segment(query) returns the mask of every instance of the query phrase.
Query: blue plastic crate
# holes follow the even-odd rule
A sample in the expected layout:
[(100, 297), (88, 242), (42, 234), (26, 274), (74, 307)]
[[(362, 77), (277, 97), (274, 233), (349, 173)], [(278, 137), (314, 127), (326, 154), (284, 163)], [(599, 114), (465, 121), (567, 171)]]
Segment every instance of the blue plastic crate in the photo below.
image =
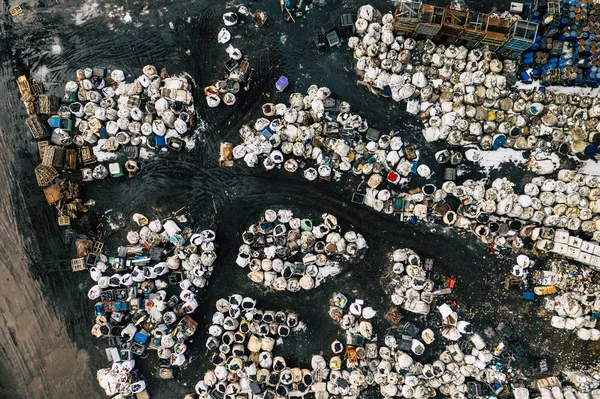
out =
[(276, 85), (276, 89), (279, 91), (283, 91), (287, 87), (289, 83), (288, 79), (284, 76), (282, 76), (277, 80)]
[(136, 332), (135, 336), (134, 334), (134, 341), (139, 343), (141, 344), (145, 344), (148, 338), (149, 337), (145, 334), (139, 332)]
[(523, 292), (523, 298), (527, 300), (533, 300), (535, 299), (535, 295), (534, 292)]

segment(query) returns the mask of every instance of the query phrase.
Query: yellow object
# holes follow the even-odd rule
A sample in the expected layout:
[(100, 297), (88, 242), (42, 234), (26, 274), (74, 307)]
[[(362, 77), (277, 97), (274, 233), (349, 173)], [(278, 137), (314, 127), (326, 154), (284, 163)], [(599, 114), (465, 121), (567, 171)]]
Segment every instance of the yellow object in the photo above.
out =
[(557, 290), (556, 287), (553, 285), (549, 286), (540, 286), (534, 287), (534, 293), (539, 296), (556, 294)]
[(20, 5), (17, 5), (9, 10), (10, 15), (14, 17), (19, 15), (23, 13), (23, 11)]
[(496, 116), (494, 111), (492, 110), (488, 110), (487, 116), (487, 120), (490, 121), (492, 121), (496, 120)]

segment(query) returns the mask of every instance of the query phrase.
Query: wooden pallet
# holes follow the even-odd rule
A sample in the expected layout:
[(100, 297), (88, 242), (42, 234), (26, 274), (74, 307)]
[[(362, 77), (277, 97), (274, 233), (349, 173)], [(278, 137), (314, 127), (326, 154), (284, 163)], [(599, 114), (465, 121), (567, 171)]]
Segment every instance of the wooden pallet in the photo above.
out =
[(101, 253), (104, 245), (104, 243), (99, 241), (95, 241), (93, 245), (92, 253), (93, 252), (99, 254)]
[(35, 173), (38, 186), (43, 187), (50, 185), (59, 175), (57, 171), (51, 166), (48, 166), (41, 164), (36, 167), (34, 171)]

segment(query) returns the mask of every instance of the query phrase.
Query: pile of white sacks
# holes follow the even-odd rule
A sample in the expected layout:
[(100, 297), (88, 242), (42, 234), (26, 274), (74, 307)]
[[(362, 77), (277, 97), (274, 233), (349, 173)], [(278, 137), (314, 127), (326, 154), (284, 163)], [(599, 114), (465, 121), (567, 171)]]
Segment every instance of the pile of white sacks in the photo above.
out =
[(238, 266), (251, 269), (247, 277), (254, 282), (279, 291), (297, 292), (301, 290), (311, 290), (326, 276), (338, 271), (332, 261), (342, 258), (355, 258), (366, 246), (366, 241), (362, 235), (353, 231), (342, 232), (336, 217), (331, 214), (322, 214), (322, 221), (318, 224), (309, 219), (296, 218), (290, 210), (283, 209), (276, 211), (268, 208), (260, 221), (250, 226), (242, 235), (244, 244), (240, 246), (236, 262)]
[(283, 337), (286, 337), (300, 326), (297, 314), (290, 312), (264, 310), (256, 307), (256, 300), (235, 293), (227, 299), (223, 298), (216, 302), (216, 311), (212, 317), (212, 324), (208, 329), (209, 336), (206, 343), (214, 368), (208, 371), (195, 386), (195, 392), (203, 398), (208, 398), (214, 392), (234, 397), (244, 393), (268, 390), (282, 397), (287, 397), (289, 391), (300, 386), (305, 392), (312, 383), (312, 377), (309, 370), (288, 367), (285, 358), (274, 355), (273, 351)]
[(592, 312), (600, 312), (600, 290), (595, 290), (591, 289), (586, 292), (565, 292), (546, 301), (546, 309), (557, 313), (551, 318), (551, 325), (558, 329), (563, 329), (575, 331), (578, 338), (585, 341), (589, 340), (594, 341), (600, 340), (600, 330), (596, 329), (597, 320), (592, 318)]
[(129, 80), (122, 70), (112, 70), (108, 76), (104, 76), (103, 71), (91, 68), (79, 69), (76, 73), (76, 79), (65, 84), (65, 96), (75, 95), (75, 101), (61, 106), (57, 115), (66, 118), (74, 118), (75, 136), (70, 135), (68, 131), (60, 128), (55, 129), (52, 135), (52, 143), (58, 145), (93, 146), (96, 151), (114, 152), (125, 146), (144, 146), (156, 149), (156, 144), (151, 145), (148, 140), (150, 136), (159, 136), (164, 138), (165, 142), (170, 139), (179, 140), (190, 131), (195, 118), (195, 111), (192, 93), (192, 79), (185, 73), (178, 76), (162, 78), (154, 66), (146, 65), (142, 70), (142, 74), (136, 78)]
[(431, 41), (416, 41), (394, 32), (392, 26), (395, 17), (390, 13), (382, 15), (369, 4), (360, 8), (355, 26), (358, 35), (349, 39), (348, 44), (354, 53), (357, 73), (374, 93), (389, 96), (398, 102), (406, 101), (408, 113), (419, 114), (424, 124), (423, 135), (427, 141), (445, 140), (453, 145), (476, 143), (484, 150), (489, 150), (498, 136), (503, 136), (501, 146), (524, 150), (543, 146), (549, 140), (556, 151), (563, 145), (562, 153), (582, 153), (591, 142), (599, 143), (594, 138), (598, 131), (600, 111), (600, 100), (592, 97), (537, 90), (519, 90), (511, 88), (510, 81), (515, 80), (516, 62), (512, 60), (498, 61), (496, 54), (484, 47), (469, 50), (463, 46), (436, 44)]
[[(482, 181), (467, 180), (459, 184), (448, 180), (439, 188), (430, 184), (427, 195), (423, 190), (411, 194), (404, 192), (397, 195), (407, 204), (411, 204), (411, 210), (417, 218), (426, 218), (430, 211), (442, 210), (442, 214), (436, 214), (448, 225), (471, 232), (484, 242), (518, 249), (524, 246), (523, 238), (531, 238), (535, 243), (536, 248), (543, 250), (551, 249), (554, 228), (564, 228), (575, 234), (581, 232), (592, 234), (592, 239), (596, 241), (600, 240), (600, 180), (595, 176), (582, 174), (572, 170), (563, 169), (558, 172), (556, 178), (535, 177), (525, 185), (522, 193), (515, 192), (515, 184), (506, 178), (495, 179), (488, 185)], [(384, 202), (378, 199), (379, 190), (375, 188), (368, 188), (365, 203), (378, 211), (390, 213), (394, 211), (391, 207), (386, 207)], [(439, 206), (450, 196), (458, 198), (463, 204), (459, 213)], [(515, 225), (510, 221), (519, 221)]]
[[(389, 171), (395, 170), (403, 177), (410, 175), (412, 164), (405, 157), (403, 147), (404, 143), (399, 135), (394, 133), (372, 135), (368, 141), (365, 137), (372, 133), (366, 120), (359, 115), (351, 112), (350, 104), (332, 98), (330, 88), (313, 85), (307, 89), (307, 95), (296, 93), (291, 94), (288, 105), (282, 103), (276, 104), (268, 103), (263, 105), (262, 110), (264, 117), (257, 119), (255, 123), (242, 126), (239, 132), (243, 142), (233, 148), (233, 159), (243, 159), (247, 166), (252, 167), (262, 164), (267, 171), (281, 166), (290, 173), (303, 169), (303, 176), (311, 182), (317, 179), (329, 180), (337, 174), (351, 173), (355, 175), (374, 176), (381, 181)], [(430, 170), (421, 171), (429, 178)]]
[[(215, 232), (211, 230), (194, 230), (190, 221), (185, 218), (150, 221), (142, 214), (133, 214), (133, 220), (141, 227), (141, 231), (132, 230), (127, 234), (128, 246), (119, 248), (117, 256), (109, 258), (101, 254), (98, 261), (90, 270), (91, 279), (96, 283), (88, 292), (88, 299), (95, 301), (96, 318), (91, 335), (101, 338), (118, 336), (124, 346), (133, 344), (133, 339), (138, 333), (146, 337), (140, 343), (137, 354), (141, 354), (148, 348), (156, 350), (158, 357), (174, 366), (180, 366), (187, 362), (185, 341), (195, 332), (195, 323), (190, 317), (199, 305), (197, 298), (198, 290), (206, 286), (213, 271), (213, 265), (216, 259), (215, 248)], [(169, 296), (167, 292), (168, 286), (179, 282), (179, 294)], [(171, 282), (172, 273), (182, 277)], [(150, 346), (151, 336), (159, 342)], [(167, 251), (173, 251), (174, 255), (166, 256)]]
[[(256, 315), (255, 301), (238, 295), (232, 308), (231, 299), (218, 302), (218, 310), (213, 318), (214, 325), (209, 328), (208, 348), (213, 353), (212, 360), (215, 368), (206, 373), (195, 389), (200, 398), (206, 398), (215, 390), (223, 394), (235, 395), (252, 392), (269, 392), (282, 397), (290, 397), (311, 391), (321, 398), (331, 395), (358, 396), (360, 392), (370, 386), (378, 386), (383, 397), (428, 398), (432, 392), (458, 399), (465, 399), (467, 391), (466, 380), (473, 379), (487, 383), (504, 383), (507, 377), (495, 368), (493, 357), (483, 340), (471, 340), (472, 347), (465, 353), (457, 344), (447, 346), (435, 362), (424, 364), (420, 363), (400, 349), (394, 336), (385, 336), (385, 345), (371, 344), (358, 355), (352, 334), (348, 334), (346, 345), (334, 340), (331, 347), (332, 355), (327, 362), (325, 355), (313, 355), (311, 362), (311, 369), (288, 366), (284, 358), (273, 353), (278, 333), (278, 328), (271, 328), (265, 318), (267, 312), (261, 311)], [(343, 352), (345, 346), (354, 356), (351, 363), (342, 361), (339, 354)], [(283, 324), (290, 315), (284, 312), (271, 312), (270, 318), (277, 325), (276, 319), (279, 314)], [(360, 322), (355, 327), (360, 331)], [(373, 334), (370, 330), (365, 332), (369, 335)], [(262, 323), (267, 325), (261, 330)]]

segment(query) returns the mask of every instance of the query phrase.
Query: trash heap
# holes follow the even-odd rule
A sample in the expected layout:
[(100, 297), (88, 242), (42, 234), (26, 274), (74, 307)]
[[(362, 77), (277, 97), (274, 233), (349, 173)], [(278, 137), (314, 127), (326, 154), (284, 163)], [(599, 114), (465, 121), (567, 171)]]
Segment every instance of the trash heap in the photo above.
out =
[(592, 156), (596, 154), (600, 136), (596, 137), (600, 104), (597, 99), (576, 94), (564, 94), (546, 90), (517, 90), (510, 87), (516, 80), (516, 62), (508, 59), (500, 62), (495, 53), (484, 47), (469, 50), (463, 46), (436, 44), (429, 40), (419, 41), (394, 33), (392, 27), (394, 16), (390, 13), (382, 16), (370, 6), (362, 6), (359, 11), (355, 27), (359, 36), (351, 38), (348, 43), (354, 54), (358, 74), (373, 93), (393, 98), (396, 102), (407, 101), (407, 112), (419, 115), (424, 124), (423, 135), (427, 141), (445, 140), (452, 145), (476, 144), (484, 150), (508, 147), (523, 150), (539, 147), (548, 151), (546, 141), (563, 154), (571, 153)]
[[(391, 295), (391, 303), (395, 306), (400, 307), (404, 310), (417, 314), (425, 315), (429, 314), (432, 305), (437, 297), (451, 293), (451, 288), (445, 287), (439, 287), (435, 290), (436, 284), (430, 277), (433, 265), (432, 259), (427, 261), (427, 267), (423, 264), (420, 257), (411, 249), (405, 248), (403, 249), (397, 249), (391, 254), (392, 268), (391, 279), (384, 284), (384, 289)], [(393, 309), (387, 313), (396, 313)]]
[(88, 211), (87, 208), (80, 198), (81, 194), (79, 184), (70, 182), (66, 179), (58, 180), (53, 184), (43, 189), (43, 192), (48, 204), (55, 207), (57, 209), (59, 226), (69, 226), (72, 219), (76, 219), (80, 213), (84, 213)]
[[(52, 94), (44, 94), (40, 84), (34, 84), (35, 91), (24, 76), (19, 77), (18, 82), (29, 116), (26, 123), (34, 139), (38, 140), (42, 164), (35, 170), (39, 186), (48, 186), (58, 175), (57, 170), (73, 170), (80, 167), (84, 181), (103, 179), (110, 175), (118, 178), (124, 174), (123, 167), (130, 175), (140, 170), (136, 160), (140, 156), (149, 156), (149, 152), (169, 149), (179, 151), (185, 148), (184, 136), (189, 133), (195, 123), (195, 112), (192, 93), (192, 78), (186, 74), (170, 77), (164, 69), (159, 73), (153, 65), (146, 65), (138, 77), (127, 75), (122, 70), (111, 70), (103, 66), (76, 70), (75, 79), (66, 83), (64, 96), (60, 99)], [(105, 165), (97, 161), (116, 159), (119, 154), (129, 159), (125, 163), (113, 162)]]
[[(331, 300), (330, 315), (346, 332), (345, 344), (336, 339), (331, 345), (332, 355), (327, 362), (325, 355), (313, 355), (311, 363), (313, 379), (312, 392), (323, 395), (358, 396), (361, 391), (371, 386), (378, 386), (382, 397), (402, 396), (409, 398), (420, 398), (431, 397), (439, 393), (445, 396), (464, 398), (469, 390), (465, 380), (475, 380), (490, 384), (497, 384), (499, 392), (506, 388), (506, 375), (497, 369), (492, 353), (486, 349), (486, 343), (480, 335), (472, 334), (469, 343), (474, 346), (453, 344), (446, 347), (435, 362), (424, 364), (419, 362), (412, 357), (423, 355), (426, 346), (419, 340), (413, 337), (419, 333), (418, 328), (412, 323), (407, 321), (387, 331), (382, 344), (378, 344), (378, 340), (368, 320), (373, 311), (358, 300), (349, 305), (349, 301), (343, 294), (335, 293)], [(434, 340), (434, 332), (430, 329), (424, 329), (421, 335), (424, 341), (429, 344)], [(466, 334), (474, 333), (469, 323), (457, 322)], [(450, 311), (447, 317), (458, 318), (456, 312)], [(346, 362), (342, 361), (340, 354), (345, 351)], [(349, 307), (349, 313), (344, 312), (345, 307)], [(439, 309), (443, 313), (442, 309), (449, 305), (444, 305)]]
[(277, 291), (286, 291), (295, 292), (314, 289), (326, 277), (340, 272), (334, 259), (357, 257), (362, 249), (366, 247), (366, 241), (362, 235), (353, 231), (342, 232), (336, 217), (331, 214), (323, 214), (321, 223), (317, 224), (310, 219), (301, 219), (294, 216), (291, 210), (282, 209), (277, 211), (268, 208), (260, 221), (250, 226), (241, 236), (244, 244), (240, 246), (236, 262), (238, 266), (250, 269), (248, 276), (251, 281)]
[(600, 235), (598, 220), (600, 192), (599, 180), (596, 176), (582, 174), (575, 171), (563, 169), (558, 172), (556, 179), (537, 176), (524, 186), (522, 194), (515, 192), (515, 185), (506, 178), (495, 179), (487, 189), (483, 181), (466, 180), (461, 185), (451, 181), (445, 181), (440, 188), (430, 184), (401, 193), (385, 202), (378, 198), (379, 192), (376, 188), (367, 188), (363, 203), (381, 212), (389, 213), (398, 212), (420, 219), (426, 219), (431, 215), (437, 219), (441, 218), (445, 224), (475, 234), (483, 243), (515, 249), (526, 247), (544, 251), (552, 250), (555, 245), (552, 241), (554, 237), (556, 228), (567, 229), (574, 234), (581, 233), (592, 236), (592, 240), (599, 241)]
[(194, 334), (198, 323), (190, 317), (198, 306), (197, 294), (206, 286), (213, 271), (216, 245), (214, 231), (197, 229), (190, 215), (182, 215), (162, 221), (158, 220), (150, 221), (142, 214), (133, 214), (133, 220), (142, 229), (129, 231), (127, 235), (128, 245), (119, 247), (115, 256), (108, 257), (96, 249), (88, 252), (85, 257), (74, 259), (73, 263), (86, 265), (95, 284), (88, 292), (89, 299), (95, 302), (95, 323), (92, 329), (92, 335), (108, 339), (113, 348), (107, 349), (107, 353), (117, 353), (111, 357), (115, 363), (119, 362), (119, 352), (128, 351), (135, 355), (145, 357), (148, 350), (156, 351), (161, 364), (160, 378), (172, 378), (175, 371), (171, 366), (182, 366), (186, 361), (186, 340)]
[(208, 329), (209, 336), (206, 343), (213, 366), (195, 386), (195, 392), (202, 397), (227, 395), (233, 397), (244, 393), (256, 395), (263, 393), (267, 395), (286, 397), (291, 390), (306, 392), (312, 383), (312, 377), (309, 370), (289, 367), (283, 357), (274, 355), (274, 348), (281, 340), (300, 328), (299, 316), (291, 312), (264, 310), (256, 307), (256, 300), (236, 294), (226, 299), (219, 299), (216, 304), (216, 311), (212, 317), (212, 324)]
[[(225, 50), (228, 56), (228, 58), (224, 65), (226, 72), (225, 79), (219, 80), (213, 84), (205, 87), (204, 92), (208, 106), (212, 108), (218, 107), (222, 103), (230, 106), (234, 105), (237, 99), (236, 95), (240, 92), (247, 80), (250, 72), (248, 58), (244, 56), (241, 50), (229, 44)], [(246, 16), (251, 16), (250, 11), (244, 6), (239, 6), (239, 13), (234, 11), (226, 12), (222, 17), (224, 27), (222, 27), (218, 34), (217, 40), (219, 44), (226, 44), (231, 40), (232, 35), (228, 28), (237, 25), (240, 20), (239, 14)]]
[(348, 172), (371, 177), (375, 180), (382, 181), (386, 176), (391, 183), (396, 184), (411, 172), (413, 165), (410, 161), (419, 157), (413, 148), (403, 152), (403, 141), (398, 134), (383, 135), (378, 131), (369, 127), (367, 121), (357, 114), (351, 113), (349, 104), (331, 97), (331, 91), (327, 88), (313, 85), (308, 88), (306, 97), (300, 93), (294, 93), (290, 96), (289, 105), (267, 103), (262, 106), (263, 118), (259, 118), (253, 125), (243, 125), (239, 132), (244, 143), (233, 147), (233, 159), (242, 159), (250, 167), (255, 167), (261, 162), (267, 171), (282, 165), (287, 172), (295, 172), (299, 169), (303, 169), (303, 175), (309, 182), (317, 179), (330, 181), (333, 176)]
[[(349, 313), (345, 314), (341, 307), (349, 302), (343, 294), (335, 294), (331, 300), (337, 310), (331, 312), (337, 318), (342, 313), (341, 320), (347, 329), (346, 345), (336, 339), (331, 346), (332, 355), (328, 362), (323, 355), (313, 355), (311, 362), (311, 369), (291, 368), (284, 358), (273, 353), (278, 337), (285, 337), (298, 326), (298, 316), (292, 313), (258, 310), (252, 298), (236, 295), (218, 301), (206, 345), (212, 355), (211, 360), (214, 366), (195, 386), (196, 393), (202, 397), (216, 392), (229, 395), (237, 395), (251, 392), (255, 395), (290, 397), (312, 392), (320, 397), (330, 395), (358, 396), (367, 386), (376, 385), (384, 397), (402, 396), (406, 397), (425, 398), (438, 392), (445, 396), (464, 398), (467, 392), (466, 378), (498, 385), (502, 391), (507, 376), (495, 369), (492, 353), (484, 348), (486, 344), (481, 337), (470, 341), (473, 347), (463, 349), (457, 344), (448, 346), (435, 362), (428, 364), (420, 364), (401, 348), (402, 344), (392, 334), (385, 337), (385, 345), (378, 345), (369, 323), (365, 319), (373, 316), (372, 308), (363, 308), (359, 300), (349, 306)], [(363, 332), (376, 341), (364, 344), (366, 339)], [(345, 351), (346, 362), (339, 355)]]

